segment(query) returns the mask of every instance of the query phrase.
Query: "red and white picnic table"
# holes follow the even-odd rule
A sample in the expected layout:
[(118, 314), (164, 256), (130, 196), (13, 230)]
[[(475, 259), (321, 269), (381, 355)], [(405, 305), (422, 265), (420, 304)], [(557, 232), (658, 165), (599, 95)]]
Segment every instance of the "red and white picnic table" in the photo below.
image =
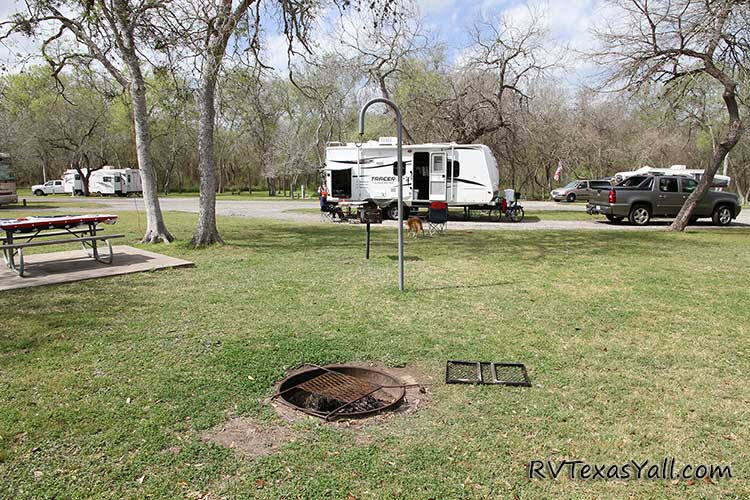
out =
[[(102, 229), (101, 224), (115, 224), (118, 219), (118, 215), (70, 215), (48, 216), (31, 216), (13, 219), (0, 219), (0, 230), (6, 234), (0, 241), (0, 246), (6, 266), (20, 276), (24, 276), (24, 256), (23, 252), (25, 248), (49, 245), (75, 243), (80, 243), (84, 251), (90, 257), (101, 263), (108, 264), (112, 263), (113, 258), (112, 247), (109, 240), (125, 236), (121, 234), (98, 234)], [(104, 258), (99, 254), (98, 241), (107, 244), (108, 255)], [(64, 239), (52, 239), (40, 241), (33, 241), (42, 238), (52, 238), (61, 236), (70, 236)]]

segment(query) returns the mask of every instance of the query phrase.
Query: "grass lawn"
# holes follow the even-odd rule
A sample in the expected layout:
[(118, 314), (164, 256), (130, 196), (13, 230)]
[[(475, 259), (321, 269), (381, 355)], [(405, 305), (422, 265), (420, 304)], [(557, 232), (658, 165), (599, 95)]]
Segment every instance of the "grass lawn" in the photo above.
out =
[[(605, 216), (593, 216), (581, 211), (569, 210), (524, 210), (524, 221), (580, 221), (605, 220)], [(497, 216), (492, 218), (488, 217), (486, 212), (472, 211), (471, 216), (471, 221), (497, 221)], [(457, 209), (449, 212), (450, 219), (460, 221), (465, 220), (463, 210)], [(286, 210), (286, 212), (295, 213), (319, 213), (320, 209), (319, 208), (303, 208)], [(421, 214), (426, 216), (426, 211), (422, 209)], [(504, 216), (503, 220), (507, 220)]]
[[(673, 234), (665, 232), (582, 232), (491, 231), (459, 232), (407, 241), (406, 294), (396, 291), (395, 231), (375, 229), (371, 261), (363, 260), (363, 227), (343, 225), (303, 225), (234, 218), (219, 219), (226, 247), (190, 251), (186, 245), (196, 219), (193, 214), (168, 213), (168, 226), (180, 242), (154, 250), (196, 261), (196, 267), (0, 293), (0, 380), (0, 498), (129, 499), (153, 498), (374, 499), (747, 498), (750, 494), (750, 383), (749, 310), (750, 248), (747, 230), (717, 230)], [(356, 430), (307, 418), (288, 424), (263, 402), (285, 370), (304, 362), (324, 363), (366, 360), (393, 367), (404, 366), (433, 377), (428, 402), (415, 413), (391, 417)], [(674, 456), (678, 463), (731, 464), (733, 477), (715, 482), (528, 480), (528, 461), (578, 459), (593, 464), (619, 464), (632, 459), (658, 461)], [(234, 416), (247, 416), (269, 430), (280, 426), (297, 439), (281, 445), (277, 453), (250, 460), (200, 437)], [(441, 382), (447, 358), (525, 362), (533, 388), (446, 385)], [(126, 211), (115, 229), (135, 245), (144, 223)]]

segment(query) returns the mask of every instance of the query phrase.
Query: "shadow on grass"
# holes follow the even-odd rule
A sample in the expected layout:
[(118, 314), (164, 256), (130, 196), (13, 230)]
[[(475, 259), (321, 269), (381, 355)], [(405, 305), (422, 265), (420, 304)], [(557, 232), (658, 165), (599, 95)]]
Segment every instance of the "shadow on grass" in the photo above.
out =
[[(404, 258), (405, 261), (420, 261), (424, 260), (420, 257), (411, 255), (405, 255)], [(398, 260), (398, 256), (396, 255), (388, 255), (387, 258), (391, 260), (396, 261)]]
[(445, 290), (473, 289), (496, 288), (504, 286), (517, 284), (514, 282), (504, 281), (502, 282), (480, 284), (461, 284), (438, 286), (434, 287), (414, 288), (413, 292), (421, 292)]
[[(688, 244), (697, 250), (703, 248), (715, 248), (720, 243), (710, 240), (694, 238), (685, 240), (681, 234), (661, 231), (550, 231), (536, 232), (477, 231), (469, 233), (448, 233), (438, 238), (411, 240), (406, 243), (407, 254), (424, 258), (460, 258), (495, 255), (504, 259), (543, 260), (573, 253), (605, 258), (642, 252), (659, 255), (669, 256), (673, 253), (675, 246)], [(290, 253), (331, 250), (332, 259), (349, 249), (356, 253), (364, 249), (365, 235), (364, 228), (349, 226), (333, 226), (286, 224), (277, 223), (242, 227), (233, 225), (224, 229), (225, 238), (231, 245), (241, 248)], [(396, 246), (397, 235), (395, 231), (374, 228), (371, 245), (374, 255), (392, 254)]]

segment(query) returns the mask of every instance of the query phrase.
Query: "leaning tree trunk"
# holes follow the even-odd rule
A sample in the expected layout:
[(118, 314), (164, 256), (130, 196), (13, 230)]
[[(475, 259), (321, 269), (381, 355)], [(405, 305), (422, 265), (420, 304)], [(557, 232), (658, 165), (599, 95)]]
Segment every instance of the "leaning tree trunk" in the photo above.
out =
[(696, 206), (713, 181), (715, 174), (722, 165), (726, 156), (737, 143), (742, 135), (743, 127), (736, 98), (736, 83), (726, 83), (723, 97), (729, 116), (729, 128), (723, 141), (714, 147), (710, 166), (704, 172), (696, 188), (684, 203), (677, 217), (670, 226), (670, 230), (682, 231), (686, 228)]
[(200, 182), (199, 215), (196, 229), (190, 244), (194, 247), (223, 243), (216, 224), (216, 172), (214, 154), (214, 132), (215, 110), (216, 64), (213, 56), (209, 53), (197, 95), (197, 102), (199, 110), (198, 137), (198, 147)]

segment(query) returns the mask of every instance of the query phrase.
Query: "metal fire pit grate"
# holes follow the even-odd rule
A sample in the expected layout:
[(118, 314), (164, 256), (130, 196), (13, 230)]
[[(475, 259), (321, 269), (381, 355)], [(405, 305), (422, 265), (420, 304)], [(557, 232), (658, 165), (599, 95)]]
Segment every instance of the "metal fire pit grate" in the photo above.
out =
[(446, 384), (491, 384), (528, 387), (531, 386), (525, 366), (518, 363), (502, 363), (449, 360), (446, 366)]
[(346, 417), (358, 417), (367, 415), (394, 407), (402, 401), (405, 395), (405, 389), (408, 385), (401, 384), (397, 379), (377, 370), (345, 365), (333, 365), (325, 367), (307, 364), (307, 368), (293, 374), (286, 378), (279, 384), (277, 392), (272, 398), (278, 398), (286, 404), (303, 412), (329, 420)]

